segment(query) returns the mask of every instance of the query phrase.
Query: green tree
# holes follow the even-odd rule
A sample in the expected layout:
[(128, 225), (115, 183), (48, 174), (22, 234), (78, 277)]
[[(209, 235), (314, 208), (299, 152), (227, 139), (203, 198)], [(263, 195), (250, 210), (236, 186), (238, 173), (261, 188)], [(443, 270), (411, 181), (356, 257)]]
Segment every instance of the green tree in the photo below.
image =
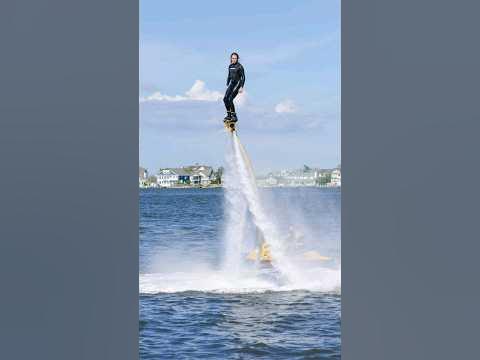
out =
[(157, 183), (157, 177), (153, 175), (151, 176), (149, 176), (147, 180), (147, 183), (150, 184)]
[(224, 170), (224, 168), (223, 167), (219, 167), (215, 173), (215, 179), (212, 183), (220, 185), (222, 182), (222, 178)]
[(325, 174), (322, 174), (318, 181), (320, 185), (325, 185), (331, 182), (331, 174), (329, 173)]

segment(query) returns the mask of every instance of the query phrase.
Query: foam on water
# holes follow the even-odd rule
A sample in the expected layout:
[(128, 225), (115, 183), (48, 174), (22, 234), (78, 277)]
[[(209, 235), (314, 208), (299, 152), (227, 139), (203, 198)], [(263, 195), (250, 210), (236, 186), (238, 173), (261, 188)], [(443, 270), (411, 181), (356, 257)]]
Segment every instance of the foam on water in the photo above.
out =
[(271, 291), (283, 291), (306, 290), (311, 291), (340, 293), (340, 271), (326, 268), (317, 268), (315, 269), (310, 269), (302, 281), (295, 282), (291, 282), (281, 285), (258, 276), (257, 272), (244, 272), (234, 276), (221, 270), (215, 270), (200, 272), (184, 272), (140, 274), (140, 294), (147, 294), (170, 293), (192, 291), (208, 292), (217, 293), (255, 293)]

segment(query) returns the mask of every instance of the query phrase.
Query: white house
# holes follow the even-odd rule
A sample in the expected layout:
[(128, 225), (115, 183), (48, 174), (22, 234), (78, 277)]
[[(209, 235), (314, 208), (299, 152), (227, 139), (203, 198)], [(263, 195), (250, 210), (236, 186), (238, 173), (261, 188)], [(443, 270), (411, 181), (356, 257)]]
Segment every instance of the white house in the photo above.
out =
[(266, 187), (277, 186), (279, 183), (278, 179), (271, 174), (270, 174), (265, 177), (261, 177), (256, 179), (257, 181), (257, 185), (261, 187)]
[(160, 187), (171, 187), (177, 185), (179, 181), (179, 175), (177, 171), (174, 171), (177, 169), (166, 168), (164, 169), (160, 169), (157, 174), (157, 185)]
[(195, 185), (199, 185), (206, 186), (211, 184), (215, 177), (214, 173), (213, 168), (209, 166), (205, 166), (201, 165), (202, 166), (195, 166), (189, 167), (190, 173), (190, 180), (191, 184)]
[(315, 185), (315, 182), (318, 174), (315, 170), (309, 169), (301, 169), (285, 172), (283, 172), (282, 181), (288, 186), (311, 186)]
[(331, 174), (331, 186), (341, 187), (341, 173), (340, 169), (336, 168), (338, 169), (334, 169)]

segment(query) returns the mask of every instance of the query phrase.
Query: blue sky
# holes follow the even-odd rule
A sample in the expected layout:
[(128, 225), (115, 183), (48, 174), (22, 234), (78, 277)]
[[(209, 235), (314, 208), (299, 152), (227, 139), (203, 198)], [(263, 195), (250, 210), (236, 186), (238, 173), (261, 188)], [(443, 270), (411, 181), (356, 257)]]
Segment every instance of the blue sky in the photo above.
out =
[(237, 50), (246, 73), (245, 94), (237, 99), (238, 133), (251, 157), (257, 172), (261, 173), (284, 168), (297, 168), (306, 164), (310, 166), (333, 167), (340, 163), (340, 0), (292, 1), (243, 1), (239, 2), (213, 1), (166, 2), (155, 0), (140, 0), (140, 164), (153, 172), (163, 167), (202, 163), (220, 167), (224, 160), (223, 153), (227, 137), (222, 127), (222, 120), (225, 113), (222, 99), (225, 87), (229, 54)]

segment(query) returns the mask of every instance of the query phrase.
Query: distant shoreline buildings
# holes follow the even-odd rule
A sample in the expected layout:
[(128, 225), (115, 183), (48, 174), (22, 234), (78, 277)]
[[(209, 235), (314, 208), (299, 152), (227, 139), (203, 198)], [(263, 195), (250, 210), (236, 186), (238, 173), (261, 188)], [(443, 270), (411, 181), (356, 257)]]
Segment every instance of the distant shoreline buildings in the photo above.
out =
[(335, 187), (341, 187), (341, 170), (340, 165), (333, 169), (311, 168), (305, 165), (302, 169), (286, 170), (282, 170), (277, 172), (273, 172), (261, 177), (257, 177), (257, 184), (261, 187), (297, 187), (302, 186)]
[(176, 168), (160, 168), (157, 173), (149, 176), (148, 170), (142, 167), (139, 168), (139, 186), (142, 188), (148, 187), (155, 188), (170, 188), (193, 187), (201, 187), (218, 186), (221, 184), (222, 168), (215, 170), (211, 166), (195, 164), (195, 165)]
[[(181, 188), (204, 187), (218, 187), (222, 185), (223, 168), (214, 169), (210, 166), (199, 164), (177, 168), (161, 168), (153, 175), (149, 175), (148, 170), (142, 167), (139, 168), (139, 188)], [(269, 173), (265, 176), (261, 176), (257, 177), (257, 183), (259, 187), (341, 187), (341, 169), (340, 165), (333, 169), (311, 168), (305, 165), (302, 169), (284, 170)]]

